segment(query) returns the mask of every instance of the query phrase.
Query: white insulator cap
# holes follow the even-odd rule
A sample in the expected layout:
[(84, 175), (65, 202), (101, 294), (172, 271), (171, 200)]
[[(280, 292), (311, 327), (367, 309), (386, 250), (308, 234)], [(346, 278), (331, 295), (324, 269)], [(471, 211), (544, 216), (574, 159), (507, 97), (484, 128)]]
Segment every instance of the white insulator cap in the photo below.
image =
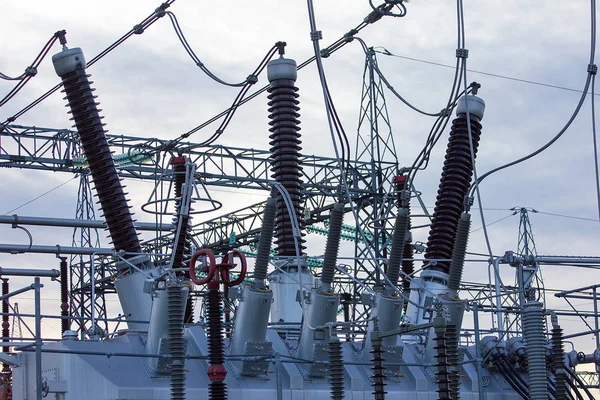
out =
[(279, 58), (269, 62), (267, 68), (267, 74), (269, 82), (280, 79), (289, 79), (295, 81), (297, 77), (297, 65), (295, 60), (291, 59)]
[(65, 330), (65, 331), (62, 336), (62, 339), (65, 341), (74, 341), (78, 339), (78, 334), (76, 331), (72, 330)]
[(464, 96), (459, 99), (458, 104), (456, 110), (456, 115), (466, 114), (467, 110), (467, 101), (464, 99), (468, 99), (468, 107), (469, 115), (477, 117), (480, 122), (483, 118), (485, 109), (485, 103), (482, 99), (474, 95), (470, 95), (465, 98)]
[(72, 48), (70, 49), (66, 49), (57, 54), (53, 55), (52, 59), (56, 73), (60, 76), (74, 71), (80, 68), (86, 68), (86, 62), (81, 48)]

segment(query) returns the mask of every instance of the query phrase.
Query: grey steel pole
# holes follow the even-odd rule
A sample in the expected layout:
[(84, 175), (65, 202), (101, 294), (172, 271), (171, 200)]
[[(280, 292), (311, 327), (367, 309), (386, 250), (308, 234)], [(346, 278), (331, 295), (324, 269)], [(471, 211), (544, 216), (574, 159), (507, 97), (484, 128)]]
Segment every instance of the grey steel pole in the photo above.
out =
[(593, 287), (593, 300), (594, 312), (595, 332), (594, 332), (596, 344), (596, 349), (600, 348), (599, 321), (598, 316), (597, 291), (597, 287)]
[(282, 370), (281, 372), (282, 366), (281, 355), (278, 353), (275, 354), (276, 360), (275, 362), (276, 380), (277, 400), (283, 400), (282, 379)]
[(30, 269), (10, 268), (6, 268), (0, 267), (0, 276), (22, 276), (45, 277), (56, 278), (60, 277), (60, 271), (55, 269), (46, 270), (40, 269)]
[(475, 365), (477, 370), (478, 390), (478, 394), (479, 400), (484, 400), (484, 399), (482, 372), (483, 374), (481, 362), (482, 364), (480, 344), (479, 329), (478, 304), (474, 302), (473, 306), (474, 326), (475, 345), (476, 355), (476, 360)]
[(50, 246), (36, 245), (28, 246), (30, 245), (10, 244), (0, 244), (0, 252), (5, 253), (17, 254), (22, 253), (35, 253), (58, 254), (72, 254), (91, 255), (95, 253), (103, 255), (109, 255), (114, 254), (114, 250), (106, 248), (97, 248), (75, 247), (62, 246), (58, 245)]
[[(63, 218), (34, 217), (28, 216), (20, 216), (16, 215), (0, 215), (0, 224), (44, 226), (78, 228), (106, 229), (106, 225), (104, 221), (98, 220), (69, 219)], [(150, 231), (169, 231), (173, 228), (171, 225), (142, 222), (133, 222), (137, 230)]]
[[(16, 295), (21, 294), (30, 290), (34, 289), (34, 285), (32, 284), (33, 285), (16, 290), (5, 295), (0, 296), (0, 301), (3, 301), (7, 299)], [(4, 315), (4, 313), (1, 314)]]
[(40, 278), (35, 276), (34, 280), (35, 306), (35, 339), (36, 347), (35, 351), (36, 365), (36, 400), (42, 400), (42, 368), (41, 361), (42, 363), (41, 344), (41, 308), (40, 289), (42, 286), (40, 283)]

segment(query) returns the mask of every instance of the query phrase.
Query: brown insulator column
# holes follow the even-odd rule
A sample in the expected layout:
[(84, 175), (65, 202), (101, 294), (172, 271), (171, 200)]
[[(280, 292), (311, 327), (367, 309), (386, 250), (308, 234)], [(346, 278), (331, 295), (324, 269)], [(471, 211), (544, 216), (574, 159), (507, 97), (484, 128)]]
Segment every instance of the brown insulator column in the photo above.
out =
[(69, 295), (68, 272), (68, 266), (66, 257), (60, 257), (60, 272), (61, 276), (60, 280), (61, 286), (61, 318), (61, 331), (63, 334), (70, 329), (69, 308)]
[[(283, 57), (269, 62), (267, 69), (270, 86), (268, 90), (269, 108), (270, 142), (272, 155), (271, 162), (272, 177), (284, 186), (291, 198), (298, 220), (298, 226), (303, 232), (305, 223), (303, 218), (304, 208), (304, 203), (302, 191), (302, 169), (300, 160), (301, 140), (299, 114), (298, 88), (294, 86), (297, 77), (296, 61)], [(278, 195), (275, 232), (278, 256), (295, 256), (294, 234), (290, 217), (282, 197)], [(303, 254), (305, 239), (300, 239), (300, 250)]]
[[(457, 108), (457, 118), (453, 121), (437, 197), (425, 255), (425, 259), (434, 259), (451, 260), (457, 228), (461, 214), (465, 208), (465, 199), (470, 186), (473, 172), (473, 167), (470, 148), (468, 128), (467, 123), (471, 125), (472, 144), (475, 156), (477, 152), (482, 127), (479, 121), (482, 119), (485, 106), (484, 101), (475, 96), (468, 96), (469, 114), (470, 120), (467, 120), (466, 109), (466, 101), (464, 97), (460, 99)], [(448, 274), (450, 269), (450, 261), (437, 261), (425, 268), (432, 269)]]
[[(103, 127), (102, 118), (99, 114), (98, 104), (85, 69), (86, 65), (83, 53), (80, 48), (65, 49), (52, 57), (56, 73), (61, 77), (68, 104), (91, 172), (96, 191), (114, 247), (118, 251), (140, 253), (141, 247), (134, 225), (134, 221), (128, 207), (124, 192), (111, 153)], [(132, 258), (133, 254), (125, 257)]]
[[(2, 302), (2, 342), (10, 342), (10, 334), (9, 327), (10, 329), (9, 316), (9, 307), (8, 298), (4, 298)], [(8, 295), (9, 291), (9, 280), (6, 278), (2, 278), (2, 295), (4, 296)], [(2, 373), (11, 371), (8, 364), (3, 364)], [(2, 346), (2, 353), (9, 354), (9, 346)]]

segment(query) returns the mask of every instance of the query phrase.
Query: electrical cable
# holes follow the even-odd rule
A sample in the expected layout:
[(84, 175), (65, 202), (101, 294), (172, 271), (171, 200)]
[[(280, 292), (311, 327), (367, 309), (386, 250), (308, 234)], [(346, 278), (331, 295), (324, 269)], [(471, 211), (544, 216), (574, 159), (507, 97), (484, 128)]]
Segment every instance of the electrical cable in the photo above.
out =
[[(467, 66), (466, 51), (464, 37), (465, 36), (463, 3), (462, 0), (457, 0), (457, 5), (459, 16), (459, 21), (462, 33), (462, 40), (460, 49), (462, 54), (465, 54), (462, 58), (462, 64), (461, 68), (464, 79), (463, 78), (464, 92), (467, 93), (467, 72), (466, 70)], [(467, 128), (469, 140), (469, 147), (473, 172), (473, 178), (476, 183), (478, 181), (478, 177), (475, 158), (475, 152), (473, 142), (473, 135), (470, 120), (468, 95), (465, 93), (465, 110), (467, 122)], [(476, 186), (476, 191), (477, 201), (479, 205), (479, 212), (483, 230), (486, 246), (491, 259), (493, 259), (493, 252), (490, 241), (483, 209), (484, 207), (481, 201), (481, 194), (478, 186)], [(470, 196), (465, 199), (465, 211), (469, 212), (471, 204)]]
[[(574, 379), (581, 388), (585, 391), (588, 396), (590, 400), (594, 400), (595, 398), (591, 393), (579, 376), (574, 372), (571, 368), (565, 367), (565, 371)], [(569, 380), (566, 381), (569, 382)]]
[(182, 31), (175, 14), (170, 11), (166, 13), (170, 19), (176, 34), (182, 45), (194, 63), (208, 76), (215, 81), (226, 86), (237, 87), (241, 87), (248, 83), (249, 76), (244, 81), (237, 83), (230, 83), (223, 80), (219, 78), (210, 71), (201, 61), (197, 56), (189, 44)]
[[(142, 34), (146, 29), (163, 16), (165, 15), (165, 10), (176, 0), (168, 0), (163, 3), (150, 15), (144, 19), (141, 23), (136, 25), (128, 32), (85, 64), (88, 68), (101, 59), (129, 38), (135, 34)], [(24, 108), (12, 116), (6, 119), (4, 123), (0, 124), (0, 127), (13, 122), (39, 104), (51, 95), (57, 91), (63, 86), (61, 82), (46, 92)]]
[(61, 43), (65, 41), (64, 37), (66, 33), (64, 30), (55, 32), (51, 38), (47, 42), (29, 67), (27, 67), (22, 75), (16, 78), (10, 78), (3, 74), (0, 74), (0, 78), (8, 80), (18, 80), (19, 82), (13, 88), (0, 102), (0, 107), (4, 106), (9, 101), (35, 76), (37, 75), (37, 69), (56, 41), (60, 39)]
[(583, 91), (579, 101), (573, 113), (561, 130), (549, 141), (541, 147), (527, 155), (508, 163), (495, 168), (481, 175), (471, 186), (469, 193), (469, 197), (472, 197), (472, 194), (485, 178), (492, 174), (530, 159), (544, 151), (557, 141), (568, 129), (579, 113), (585, 100), (591, 83), (591, 79), (597, 69), (594, 64), (596, 40), (596, 4), (595, 0), (591, 0), (591, 39), (590, 56), (587, 71), (587, 77)]
[[(188, 150), (192, 148), (203, 147), (207, 146), (213, 143), (221, 136), (233, 117), (237, 109), (242, 103), (247, 93), (253, 84), (257, 82), (258, 78), (257, 78), (266, 67), (278, 50), (282, 44), (282, 42), (278, 42), (271, 48), (255, 70), (250, 76), (252, 79), (249, 78), (247, 82), (244, 84), (228, 110), (223, 121), (211, 137), (200, 143), (192, 145)], [(198, 131), (199, 129), (195, 128), (181, 135), (176, 139), (166, 144), (166, 146), (171, 148), (182, 140), (187, 138)]]
[[(418, 108), (414, 106), (406, 100), (395, 90), (381, 71), (376, 63), (375, 64), (369, 56), (368, 61), (370, 65), (377, 74), (381, 80), (385, 83), (388, 89), (400, 100), (407, 106), (413, 110), (421, 114), (428, 116), (437, 117), (442, 115), (445, 113), (445, 109), (437, 113), (431, 113), (423, 111)], [(359, 37), (355, 36), (354, 39), (360, 43), (364, 53), (368, 57), (372, 51), (374, 53), (373, 48), (369, 48), (364, 41)]]
[(78, 175), (75, 175), (75, 176), (64, 182), (47, 191), (28, 201), (15, 208), (11, 209), (2, 215), (8, 215), (8, 214), (17, 210), (27, 205), (56, 190), (70, 182), (78, 177)]
[(595, 98), (594, 94), (595, 86), (595, 74), (592, 75), (591, 90), (591, 100), (592, 122), (593, 144), (594, 151), (595, 171), (596, 190), (598, 207), (598, 212), (599, 220), (600, 222), (600, 175), (598, 163), (598, 151), (596, 130), (595, 111)]
[[(325, 48), (320, 51), (320, 57), (327, 58), (353, 40), (354, 36), (367, 26), (376, 22), (383, 17), (383, 11), (374, 10), (362, 20), (362, 22), (350, 30), (340, 38)], [(188, 133), (190, 134), (194, 133), (217, 121), (227, 115), (231, 111), (231, 107), (225, 110), (193, 128)], [(266, 85), (241, 100), (237, 106), (238, 108), (257, 97), (268, 89), (270, 85)], [(316, 60), (317, 56), (312, 56), (297, 66), (298, 71), (309, 65)], [(383, 6), (391, 8), (393, 6), (383, 4), (379, 7), (383, 10)], [(189, 146), (188, 150), (198, 147), (197, 145)]]
[[(466, 69), (470, 73), (479, 74), (487, 76), (519, 82), (534, 85), (556, 89), (573, 92), (582, 93), (581, 90), (547, 83), (517, 78), (509, 76), (492, 73), (470, 69)], [(451, 65), (416, 58), (398, 55), (383, 47), (379, 46), (374, 49), (377, 53), (392, 57), (438, 66), (451, 69), (456, 68)], [(594, 96), (600, 96), (597, 92)]]

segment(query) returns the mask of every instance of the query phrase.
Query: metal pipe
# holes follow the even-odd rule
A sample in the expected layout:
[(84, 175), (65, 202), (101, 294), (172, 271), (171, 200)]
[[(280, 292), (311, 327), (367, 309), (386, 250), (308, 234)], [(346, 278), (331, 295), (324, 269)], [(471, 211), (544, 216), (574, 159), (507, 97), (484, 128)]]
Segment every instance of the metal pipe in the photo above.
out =
[[(104, 221), (98, 220), (71, 219), (65, 218), (31, 217), (33, 216), (21, 216), (14, 214), (12, 215), (0, 215), (0, 224), (9, 224), (58, 227), (79, 228), (105, 229), (106, 225)], [(172, 229), (172, 225), (160, 224), (144, 222), (134, 222), (134, 225), (137, 230), (146, 231), (162, 231), (167, 232)]]
[(34, 285), (32, 284), (33, 285), (16, 290), (5, 295), (0, 296), (0, 301), (3, 301), (11, 297), (21, 294), (30, 290), (34, 289)]
[(0, 276), (24, 276), (43, 277), (58, 278), (60, 275), (60, 271), (55, 269), (48, 270), (36, 269), (30, 269), (8, 268), (0, 267)]
[(72, 247), (56, 245), (52, 246), (34, 245), (30, 246), (17, 244), (0, 244), (0, 253), (11, 253), (11, 254), (28, 253), (63, 254), (94, 255), (92, 254), (107, 255), (112, 255), (116, 252), (113, 249), (103, 248)]
[(42, 400), (43, 396), (42, 389), (42, 365), (41, 348), (42, 344), (41, 339), (41, 307), (40, 288), (44, 286), (40, 284), (40, 278), (36, 276), (34, 279), (35, 307), (35, 348), (36, 370), (36, 400)]
[(479, 400), (484, 400), (483, 381), (483, 374), (481, 362), (481, 352), (479, 332), (479, 327), (478, 304), (474, 302), (473, 307), (474, 329), (475, 342), (476, 362), (475, 364), (477, 372), (478, 388), (478, 396)]

